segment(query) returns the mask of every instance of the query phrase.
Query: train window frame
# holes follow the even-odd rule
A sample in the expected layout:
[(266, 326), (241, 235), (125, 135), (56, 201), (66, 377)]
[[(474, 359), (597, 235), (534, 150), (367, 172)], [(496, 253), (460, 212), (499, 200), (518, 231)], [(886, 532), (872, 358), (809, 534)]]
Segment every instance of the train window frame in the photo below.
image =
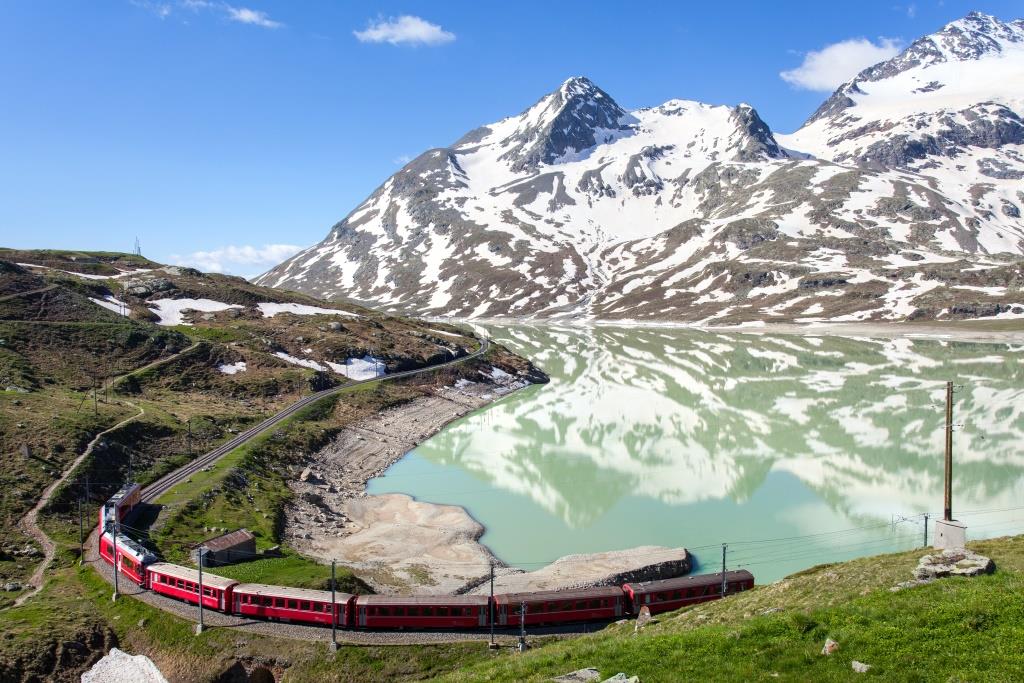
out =
[(300, 609), (303, 611), (311, 611), (311, 602), (309, 601), (301, 601), (300, 604)]
[(434, 610), (432, 606), (426, 606), (422, 608), (422, 616), (427, 617), (434, 617)]

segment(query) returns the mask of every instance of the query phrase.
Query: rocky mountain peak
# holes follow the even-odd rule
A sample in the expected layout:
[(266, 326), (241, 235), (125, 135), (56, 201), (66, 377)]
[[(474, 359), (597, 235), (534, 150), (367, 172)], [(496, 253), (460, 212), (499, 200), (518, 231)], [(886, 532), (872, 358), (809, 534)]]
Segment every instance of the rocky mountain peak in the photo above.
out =
[(935, 33), (924, 36), (916, 40), (897, 56), (863, 70), (851, 81), (842, 85), (810, 116), (805, 125), (820, 119), (832, 116), (854, 105), (853, 96), (861, 93), (861, 84), (888, 79), (910, 70), (947, 62), (977, 60), (988, 55), (999, 54), (1009, 49), (1024, 49), (1024, 19), (1004, 22), (996, 17), (979, 12), (972, 12), (962, 18), (951, 22)]
[(627, 112), (606, 93), (585, 77), (577, 76), (568, 79), (555, 91), (544, 97), (518, 117), (515, 132), (503, 140), (502, 145), (511, 148), (501, 156), (516, 171), (536, 169), (540, 164), (551, 164), (564, 155), (582, 151), (597, 144), (611, 132), (628, 130)]

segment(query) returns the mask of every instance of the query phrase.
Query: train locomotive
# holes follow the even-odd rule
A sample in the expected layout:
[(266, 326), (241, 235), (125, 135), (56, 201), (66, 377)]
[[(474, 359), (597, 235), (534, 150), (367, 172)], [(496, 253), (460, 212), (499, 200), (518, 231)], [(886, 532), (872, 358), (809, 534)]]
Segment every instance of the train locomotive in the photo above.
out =
[(491, 626), (506, 628), (567, 623), (606, 621), (637, 615), (644, 606), (653, 614), (719, 598), (754, 587), (754, 575), (744, 570), (583, 589), (496, 594), (492, 597), (471, 595), (411, 596), (359, 595), (327, 591), (240, 582), (203, 571), (201, 578), (198, 570), (158, 560), (156, 556), (134, 540), (117, 531), (116, 523), (123, 521), (141, 501), (141, 486), (129, 483), (100, 507), (99, 555), (124, 577), (155, 593), (197, 605), (201, 599), (204, 608), (228, 614), (291, 623), (334, 626), (355, 629), (483, 629)]

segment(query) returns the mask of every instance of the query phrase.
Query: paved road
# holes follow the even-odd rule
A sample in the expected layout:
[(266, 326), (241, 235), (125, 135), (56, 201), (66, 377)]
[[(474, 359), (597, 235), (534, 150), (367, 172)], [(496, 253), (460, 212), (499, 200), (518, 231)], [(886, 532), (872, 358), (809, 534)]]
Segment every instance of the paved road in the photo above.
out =
[(230, 452), (270, 429), (302, 409), (325, 398), (367, 383), (391, 381), (429, 372), (481, 356), (489, 349), (490, 343), (488, 339), (483, 338), (478, 349), (472, 353), (441, 364), (433, 365), (418, 369), (395, 373), (390, 375), (353, 382), (312, 394), (303, 398), (259, 424), (240, 433), (236, 437), (154, 482), (143, 490), (141, 501), (151, 503), (177, 485), (201, 470), (215, 463)]

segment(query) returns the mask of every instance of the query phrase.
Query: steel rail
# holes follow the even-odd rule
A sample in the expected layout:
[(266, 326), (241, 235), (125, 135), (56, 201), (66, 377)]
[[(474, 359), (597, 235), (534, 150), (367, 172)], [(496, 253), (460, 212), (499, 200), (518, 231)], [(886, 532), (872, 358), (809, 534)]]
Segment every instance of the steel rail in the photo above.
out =
[(381, 377), (376, 377), (360, 380), (317, 392), (304, 397), (257, 425), (243, 431), (229, 441), (198, 457), (174, 471), (169, 473), (143, 489), (141, 501), (151, 503), (178, 484), (204, 468), (216, 462), (227, 454), (273, 427), (302, 409), (325, 398), (368, 383), (391, 381), (433, 371), (482, 356), (490, 348), (490, 341), (485, 337), (480, 340), (479, 348), (471, 353), (440, 364), (404, 371)]

